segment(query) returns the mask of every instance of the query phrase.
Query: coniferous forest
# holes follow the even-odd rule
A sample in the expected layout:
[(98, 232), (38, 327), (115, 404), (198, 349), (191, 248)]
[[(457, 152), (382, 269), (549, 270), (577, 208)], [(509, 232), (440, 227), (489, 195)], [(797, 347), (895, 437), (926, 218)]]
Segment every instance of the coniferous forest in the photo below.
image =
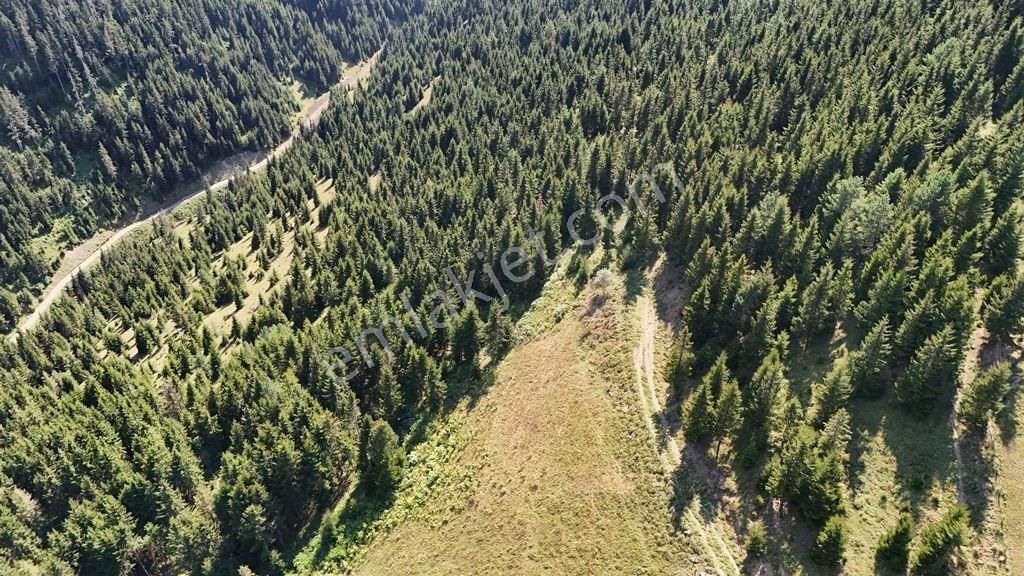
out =
[(290, 134), (295, 103), (287, 85), (296, 80), (320, 93), (339, 80), (343, 63), (359, 60), (379, 49), (387, 23), (404, 19), (418, 4), (369, 1), (289, 2), (255, 0), (246, 2), (80, 1), (10, 1), (0, 13), (0, 44), (3, 56), (0, 77), (0, 162), (3, 204), (0, 208), (0, 324), (6, 332), (27, 308), (33, 293), (53, 270), (54, 263), (36, 239), (57, 230), (55, 241), (64, 245), (87, 239), (100, 225), (132, 212), (144, 200), (165, 198), (177, 184), (196, 179), (206, 166), (237, 151), (271, 148)]
[[(684, 441), (723, 474), (735, 473), (752, 512), (736, 520), (749, 559), (783, 553), (778, 514), (813, 535), (807, 563), (789, 574), (842, 569), (850, 544), (849, 518), (864, 484), (857, 444), (860, 424), (880, 410), (940, 428), (950, 444), (998, 435), (994, 423), (1012, 419), (1024, 316), (1024, 2), (928, 0), (559, 1), (219, 0), (11, 0), (0, 7), (0, 234), (0, 323), (11, 329), (53, 270), (34, 240), (69, 216), (77, 239), (199, 174), (204, 166), (241, 149), (272, 146), (290, 133), (295, 105), (284, 84), (295, 79), (324, 90), (337, 83), (344, 67), (384, 48), (368, 79), (357, 88), (337, 88), (320, 122), (264, 170), (243, 175), (181, 216), (168, 215), (104, 253), (100, 264), (78, 275), (38, 327), (0, 342), (0, 572), (15, 574), (281, 574), (293, 572), (295, 554), (339, 501), (356, 499), (386, 507), (431, 423), (439, 422), (516, 342), (515, 318), (541, 294), (559, 256), (608, 251), (607, 267), (627, 273), (663, 260), (683, 298), (667, 373)], [(877, 574), (1016, 573), (1004, 564), (988, 572), (961, 550), (985, 532), (986, 500), (968, 495), (924, 515), (916, 477), (907, 480), (908, 507), (889, 502), (891, 521), (873, 552)], [(438, 290), (456, 303), (465, 289), (495, 295), (484, 269), (499, 271), (508, 248), (537, 246), (522, 263), (530, 278), (507, 284), (509, 311), (495, 297), (447, 310), (448, 322), (408, 331), (390, 318), (436, 314)], [(329, 350), (362, 339), (376, 326), (394, 351), (372, 345), (354, 378), (339, 378)], [(601, 199), (612, 193), (650, 208), (626, 213)], [(585, 284), (597, 271), (575, 270)]]

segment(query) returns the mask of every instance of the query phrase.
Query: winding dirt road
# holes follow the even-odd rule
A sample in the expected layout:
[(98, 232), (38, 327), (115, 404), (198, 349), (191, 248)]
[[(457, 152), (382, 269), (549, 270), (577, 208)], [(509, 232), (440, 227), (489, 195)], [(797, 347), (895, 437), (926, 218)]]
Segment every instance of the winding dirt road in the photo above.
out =
[[(269, 161), (282, 155), (294, 142), (301, 129), (315, 126), (330, 103), (330, 91), (318, 97), (310, 106), (291, 135), (274, 149), (263, 153), (258, 161), (234, 168), (229, 175), (207, 185), (203, 189), (163, 205), (150, 208), (133, 221), (112, 233), (108, 230), (100, 232), (66, 253), (54, 276), (43, 292), (42, 297), (31, 314), (22, 319), (17, 330), (8, 335), (8, 340), (16, 340), (20, 332), (36, 327), (45, 313), (62, 294), (75, 275), (97, 263), (104, 252), (117, 244), (134, 231), (158, 218), (202, 197), (209, 191), (216, 191), (225, 187), (241, 173), (263, 169)], [(383, 47), (368, 60), (348, 68), (339, 84), (342, 88), (351, 89), (356, 87), (367, 77), (378, 60)]]

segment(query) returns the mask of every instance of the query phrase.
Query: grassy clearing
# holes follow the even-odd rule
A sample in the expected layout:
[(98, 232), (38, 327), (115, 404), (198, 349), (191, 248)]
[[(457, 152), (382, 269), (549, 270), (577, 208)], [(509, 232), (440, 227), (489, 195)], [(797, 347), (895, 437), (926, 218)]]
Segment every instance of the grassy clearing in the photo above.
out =
[(852, 574), (875, 574), (874, 555), (879, 537), (894, 524), (900, 512), (909, 512), (921, 525), (934, 520), (946, 510), (957, 503), (956, 470), (948, 412), (941, 412), (925, 419), (910, 416), (885, 398), (875, 401), (857, 401), (852, 409), (854, 438), (851, 448), (851, 493), (848, 506), (847, 523), (850, 545), (848, 549), (847, 571)]
[(286, 87), (291, 94), (297, 106), (297, 110), (293, 115), (293, 124), (299, 124), (314, 104), (317, 98), (318, 93), (314, 87), (307, 83), (297, 79), (293, 79)]
[(368, 177), (367, 183), (370, 193), (376, 193), (380, 186), (382, 182), (382, 175), (378, 172)]
[(73, 245), (79, 240), (73, 228), (73, 219), (69, 214), (54, 220), (50, 229), (46, 234), (37, 237), (32, 240), (31, 249), (39, 253), (48, 262), (57, 262), (63, 257), (66, 247)]
[(483, 378), (484, 389), (459, 404), (428, 433), (427, 440), (412, 452), (410, 468), (390, 508), (347, 499), (331, 516), (339, 525), (333, 546), (324, 544), (318, 530), (295, 559), (296, 570), (307, 573), (353, 572), (359, 574), (694, 574), (715, 570), (696, 539), (687, 539), (673, 521), (671, 485), (645, 427), (634, 384), (631, 354), (633, 328), (623, 283), (599, 291), (588, 287), (578, 295), (575, 275), (558, 274), (549, 280), (542, 295), (518, 321), (522, 342)]
[(407, 119), (408, 118), (414, 117), (419, 110), (429, 105), (432, 99), (435, 84), (439, 78), (435, 76), (424, 89), (422, 93), (421, 98), (406, 114)]
[[(1015, 435), (1003, 443), (997, 441), (997, 450), (999, 461), (999, 483), (1001, 494), (1002, 524), (1007, 562), (1011, 573), (1024, 573), (1024, 440)], [(1024, 405), (1018, 401), (1013, 408), (1017, 421), (1024, 421)]]

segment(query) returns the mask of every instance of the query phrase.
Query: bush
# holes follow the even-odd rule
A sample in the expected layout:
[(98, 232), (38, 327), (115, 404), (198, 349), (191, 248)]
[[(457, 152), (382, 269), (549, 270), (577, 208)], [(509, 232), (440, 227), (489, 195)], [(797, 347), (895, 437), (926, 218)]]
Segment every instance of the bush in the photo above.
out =
[(767, 530), (763, 520), (754, 520), (748, 525), (745, 546), (748, 557), (753, 558), (758, 558), (764, 556), (767, 551)]
[(605, 267), (596, 273), (592, 282), (595, 288), (602, 294), (606, 294), (609, 289), (614, 285), (615, 277), (613, 273)]
[(967, 515), (965, 509), (958, 506), (948, 512), (938, 521), (926, 527), (921, 534), (919, 545), (915, 552), (911, 565), (911, 573), (920, 576), (942, 576), (949, 573), (949, 562), (951, 553), (965, 541), (968, 532)]
[(844, 557), (847, 538), (841, 515), (833, 515), (828, 520), (817, 536), (815, 544), (811, 551), (812, 559), (819, 564), (828, 566), (840, 564)]
[(880, 537), (876, 551), (876, 561), (897, 572), (904, 573), (908, 560), (910, 542), (913, 536), (913, 521), (909, 515), (902, 514), (896, 524)]

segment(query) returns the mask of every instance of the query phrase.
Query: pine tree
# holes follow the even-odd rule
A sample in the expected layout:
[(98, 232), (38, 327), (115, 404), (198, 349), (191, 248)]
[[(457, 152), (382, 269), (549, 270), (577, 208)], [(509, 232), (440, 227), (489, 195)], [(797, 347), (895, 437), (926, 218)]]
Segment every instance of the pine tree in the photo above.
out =
[(788, 382), (785, 376), (785, 370), (777, 351), (773, 350), (764, 360), (755, 372), (750, 382), (744, 389), (745, 407), (743, 417), (745, 437), (749, 439), (749, 446), (751, 450), (757, 450), (767, 445), (771, 418), (780, 398), (788, 388)]
[(828, 518), (840, 515), (844, 508), (844, 500), (846, 489), (846, 453), (845, 448), (841, 451), (820, 452), (809, 461), (810, 470), (797, 500), (803, 514), (810, 520), (820, 522)]
[(705, 378), (684, 405), (682, 414), (684, 435), (689, 442), (702, 443), (710, 439), (714, 433), (716, 422), (715, 408), (712, 390), (707, 378)]
[(447, 385), (443, 379), (440, 367), (433, 359), (427, 356), (423, 372), (423, 385), (422, 402), (424, 406), (433, 411), (439, 411), (444, 405), (447, 395)]
[(737, 379), (728, 379), (722, 386), (715, 407), (715, 418), (714, 435), (717, 439), (715, 455), (717, 461), (722, 442), (726, 439), (732, 439), (742, 424), (742, 398)]
[(908, 361), (912, 355), (921, 345), (927, 337), (937, 331), (940, 321), (938, 306), (934, 292), (928, 292), (925, 296), (908, 309), (894, 336), (894, 355), (903, 362)]
[(704, 377), (704, 381), (710, 388), (711, 396), (714, 401), (720, 396), (728, 381), (732, 379), (731, 372), (728, 367), (728, 358), (727, 353), (723, 352), (717, 357), (715, 362)]
[(849, 453), (848, 446), (852, 436), (850, 424), (850, 412), (842, 407), (825, 422), (816, 440), (816, 448), (819, 454), (835, 458), (843, 468), (849, 463)]
[(83, 573), (106, 574), (119, 574), (123, 572), (124, 559), (131, 544), (133, 519), (122, 503), (107, 493), (95, 497), (71, 502), (67, 517), (62, 526), (51, 535), (57, 549), (65, 558), (77, 558), (79, 568)]
[(862, 341), (859, 349), (851, 355), (850, 364), (850, 380), (855, 394), (861, 397), (876, 398), (884, 392), (889, 382), (889, 365), (891, 357), (890, 332), (888, 317), (883, 317), (876, 325), (872, 327)]
[(107, 182), (113, 182), (117, 177), (117, 169), (107, 150), (101, 142), (98, 147), (98, 156), (101, 169), (102, 167), (102, 172)]
[(768, 535), (765, 523), (761, 520), (754, 520), (747, 525), (747, 534), (745, 540), (745, 549), (749, 558), (758, 558), (762, 557), (767, 553), (768, 545)]
[(989, 186), (987, 174), (983, 171), (967, 186), (959, 190), (953, 197), (951, 213), (953, 217), (952, 225), (955, 230), (961, 234), (965, 234), (979, 227), (987, 227), (992, 217), (994, 196)]
[(1020, 202), (999, 216), (987, 238), (984, 253), (986, 271), (990, 276), (995, 277), (1016, 269), (1019, 260), (1022, 254), (1022, 238), (1024, 238), (1024, 224), (1022, 220)]
[(913, 535), (913, 519), (905, 513), (900, 515), (897, 523), (884, 533), (879, 540), (876, 551), (876, 559), (894, 572), (905, 573), (909, 557), (910, 545)]
[(500, 356), (504, 354), (514, 342), (514, 326), (509, 318), (505, 313), (501, 311), (498, 305), (492, 304), (488, 313), (488, 320), (486, 329), (488, 341), (488, 347), (492, 356)]
[(907, 286), (908, 274), (906, 269), (895, 266), (884, 270), (868, 291), (865, 300), (861, 301), (856, 310), (857, 317), (864, 325), (874, 325), (884, 317), (897, 318), (901, 315), (903, 309), (904, 295)]
[(835, 317), (831, 308), (832, 302), (830, 291), (834, 281), (835, 271), (831, 262), (827, 262), (815, 278), (804, 291), (800, 299), (801, 304), (796, 322), (798, 333), (806, 340), (830, 328), (830, 323)]
[(819, 428), (839, 410), (845, 408), (852, 393), (851, 375), (849, 355), (844, 355), (835, 361), (832, 367), (822, 380), (812, 385), (811, 412), (810, 421), (814, 427)]
[(986, 297), (984, 317), (985, 325), (992, 337), (1004, 343), (1010, 344), (1016, 335), (1024, 333), (1024, 279), (1018, 272), (1010, 272), (994, 279)]
[(962, 391), (959, 409), (959, 419), (968, 427), (972, 429), (980, 429), (987, 425), (989, 420), (999, 414), (1003, 406), (1003, 400), (1010, 389), (1012, 375), (1009, 363), (1005, 362), (1000, 362), (986, 369), (976, 376)]
[(145, 321), (140, 321), (133, 326), (137, 351), (140, 357), (147, 357), (159, 344), (159, 335), (152, 323)]
[(951, 553), (966, 540), (969, 530), (966, 510), (959, 506), (947, 512), (940, 520), (927, 526), (921, 533), (918, 546), (913, 555), (911, 562), (911, 573), (917, 576), (941, 576), (948, 573)]
[(397, 435), (386, 421), (380, 420), (374, 420), (369, 425), (365, 453), (365, 466), (364, 477), (370, 487), (380, 494), (387, 494), (397, 486), (401, 478), (406, 457)]
[(368, 412), (376, 418), (388, 421), (393, 421), (402, 405), (402, 391), (390, 361), (383, 358), (378, 358), (374, 361), (380, 363), (376, 378), (370, 390), (370, 394)]
[(811, 551), (812, 558), (819, 564), (828, 566), (837, 565), (843, 561), (847, 544), (847, 538), (842, 516), (837, 515), (829, 518), (816, 537), (815, 543)]
[(481, 337), (481, 323), (476, 307), (471, 305), (458, 318), (453, 340), (453, 358), (455, 362), (468, 365), (475, 371), (479, 361), (479, 353), (482, 346)]
[(951, 329), (947, 327), (929, 337), (915, 353), (907, 370), (896, 382), (896, 397), (907, 410), (923, 414), (930, 412), (940, 398), (951, 393), (955, 377), (956, 355), (953, 347)]

